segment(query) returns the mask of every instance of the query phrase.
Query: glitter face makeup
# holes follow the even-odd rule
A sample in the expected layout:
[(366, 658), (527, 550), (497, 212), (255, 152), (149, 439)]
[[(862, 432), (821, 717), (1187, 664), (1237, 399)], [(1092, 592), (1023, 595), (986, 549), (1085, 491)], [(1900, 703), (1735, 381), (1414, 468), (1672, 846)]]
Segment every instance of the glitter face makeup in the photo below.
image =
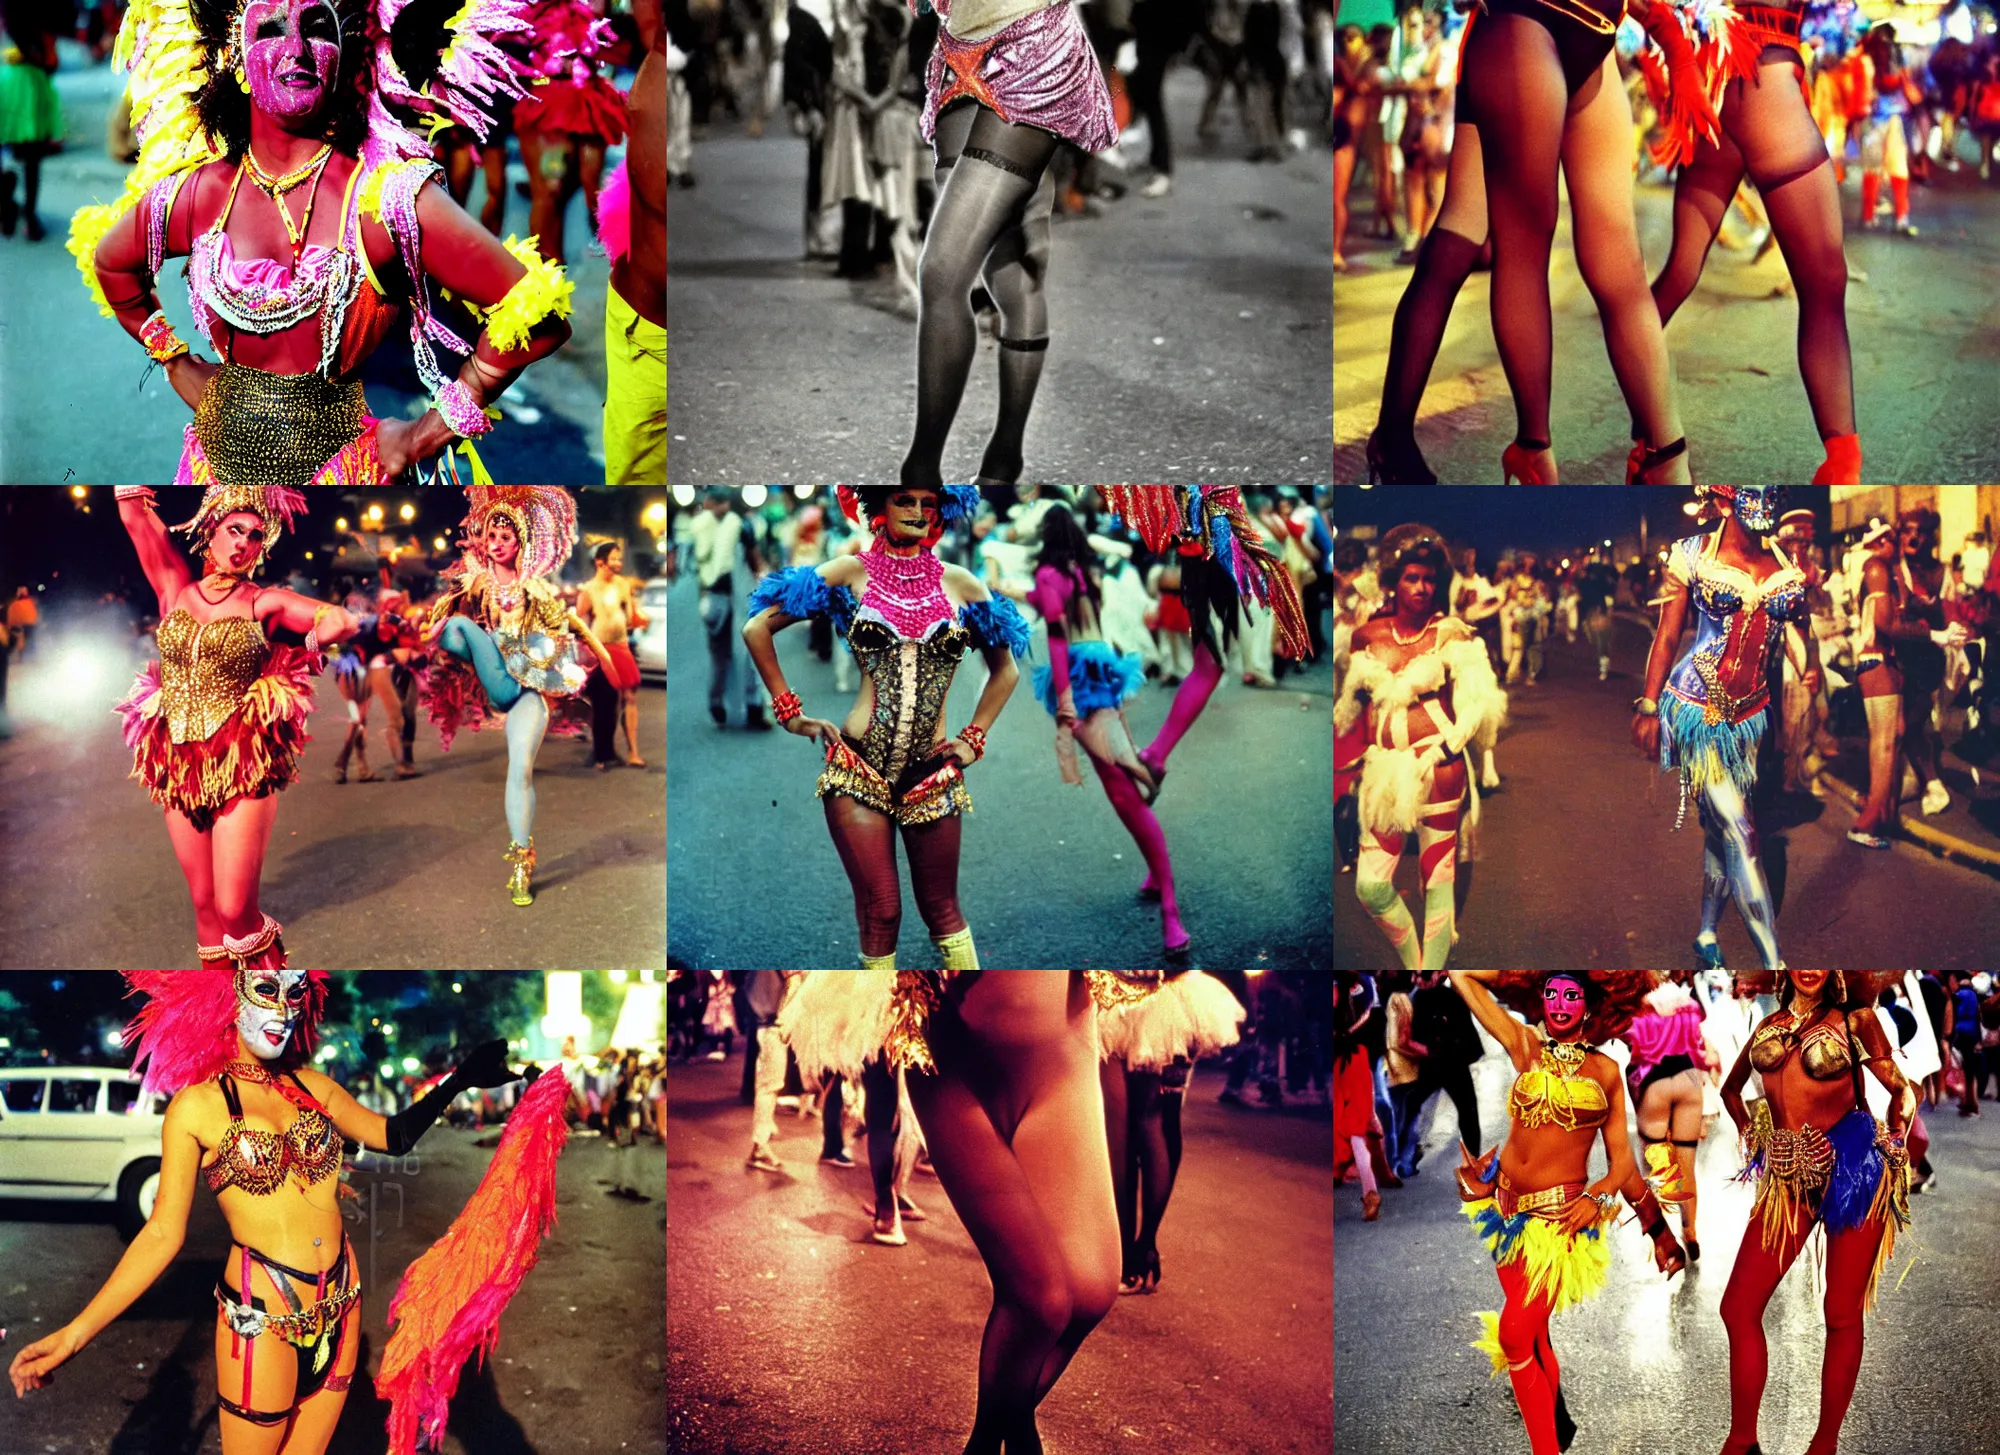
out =
[(284, 1054), (306, 1005), (309, 989), (308, 972), (304, 970), (237, 971), (238, 1029), (250, 1052), (262, 1061), (276, 1060)]
[(240, 20), (246, 83), (255, 106), (271, 115), (284, 120), (303, 120), (319, 110), (330, 94), (338, 71), (341, 42), (340, 22), (330, 0), (249, 0)]
[(1557, 1035), (1563, 1035), (1577, 1028), (1585, 1017), (1588, 1007), (1585, 992), (1581, 982), (1567, 976), (1554, 976), (1545, 982), (1542, 991), (1545, 1021), (1550, 1031)]

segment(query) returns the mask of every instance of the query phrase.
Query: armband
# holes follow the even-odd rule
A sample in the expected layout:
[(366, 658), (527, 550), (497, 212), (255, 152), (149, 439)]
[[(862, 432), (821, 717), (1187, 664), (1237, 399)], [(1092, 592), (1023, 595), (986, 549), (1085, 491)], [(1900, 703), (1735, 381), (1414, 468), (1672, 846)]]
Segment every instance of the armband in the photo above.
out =
[(788, 691), (778, 695), (772, 699), (772, 708), (774, 716), (779, 725), (784, 726), (803, 714), (802, 701), (796, 693)]
[(1635, 699), (1633, 704), (1635, 713), (1640, 716), (1658, 718), (1660, 710), (1658, 701), (1653, 698), (1643, 696)]
[(493, 419), (462, 380), (452, 378), (433, 397), (433, 406), (457, 437), (472, 438), (488, 433), (493, 425)]
[(315, 611), (310, 628), (305, 635), (305, 647), (308, 652), (318, 652), (320, 648), (318, 636), (319, 625), (323, 616), (335, 609), (331, 604), (323, 604)]
[(984, 756), (986, 741), (986, 732), (974, 724), (968, 724), (957, 737), (973, 750), (975, 762)]
[(155, 310), (140, 327), (139, 338), (151, 358), (157, 363), (164, 365), (172, 359), (190, 352), (189, 346), (179, 339), (171, 323), (161, 310)]
[(143, 500), (149, 508), (155, 505), (155, 491), (150, 487), (138, 485), (123, 485), (114, 487), (114, 498), (119, 501), (134, 499)]
[(527, 347), (532, 330), (550, 316), (567, 318), (572, 312), (571, 297), (575, 290), (561, 266), (540, 256), (534, 236), (524, 242), (510, 235), (505, 244), (507, 251), (528, 270), (498, 303), (481, 315), (485, 331), (495, 348), (508, 354)]

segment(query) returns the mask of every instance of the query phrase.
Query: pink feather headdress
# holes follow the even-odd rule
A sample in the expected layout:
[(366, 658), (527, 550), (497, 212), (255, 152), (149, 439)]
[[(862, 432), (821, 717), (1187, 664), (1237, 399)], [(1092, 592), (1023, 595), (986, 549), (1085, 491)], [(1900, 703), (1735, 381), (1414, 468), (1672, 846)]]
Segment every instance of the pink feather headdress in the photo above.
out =
[[(234, 969), (123, 972), (131, 993), (150, 997), (124, 1030), (124, 1046), (134, 1050), (133, 1071), (143, 1069), (142, 1092), (171, 1094), (214, 1077), (238, 1054), (237, 1037), (238, 1003)], [(288, 1056), (310, 1056), (325, 1003), (328, 974), (311, 970), (305, 1011), (298, 1022)]]
[(390, 1455), (415, 1455), (419, 1441), (441, 1445), (462, 1368), (474, 1351), (484, 1360), (497, 1344), (500, 1316), (539, 1256), (541, 1239), (555, 1223), (556, 1162), (566, 1142), (568, 1082), (559, 1068), (544, 1072), (524, 1094), (509, 1119), (489, 1168), (467, 1205), (442, 1238), (408, 1268), (387, 1313), (395, 1328), (384, 1348), (375, 1392), (391, 1404), (387, 1422)]
[(208, 487), (196, 515), (171, 529), (189, 535), (197, 555), (204, 551), (213, 532), (225, 517), (234, 512), (248, 512), (258, 515), (265, 531), (264, 548), (252, 569), (262, 566), (280, 537), (308, 508), (306, 497), (298, 490), (283, 486), (213, 485)]

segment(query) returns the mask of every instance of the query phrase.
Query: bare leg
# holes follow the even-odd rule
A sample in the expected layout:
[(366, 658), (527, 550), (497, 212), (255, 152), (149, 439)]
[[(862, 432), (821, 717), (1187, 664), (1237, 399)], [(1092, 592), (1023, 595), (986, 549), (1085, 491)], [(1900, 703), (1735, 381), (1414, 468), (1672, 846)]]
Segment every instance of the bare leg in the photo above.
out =
[(274, 793), (261, 798), (237, 798), (230, 801), (218, 815), (211, 833), (213, 859), (215, 911), (224, 933), (241, 938), (254, 934), (263, 924), (258, 895), (262, 866), (279, 800)]

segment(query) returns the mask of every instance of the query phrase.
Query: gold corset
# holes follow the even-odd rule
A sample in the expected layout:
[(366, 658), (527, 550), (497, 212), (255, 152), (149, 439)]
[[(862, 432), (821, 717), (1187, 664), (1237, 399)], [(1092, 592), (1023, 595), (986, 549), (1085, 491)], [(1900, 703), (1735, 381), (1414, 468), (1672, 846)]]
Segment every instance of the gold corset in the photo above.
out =
[(271, 654), (260, 623), (249, 617), (223, 617), (201, 624), (186, 608), (177, 608), (164, 619), (157, 632), (163, 712), (173, 744), (204, 741), (212, 736), (242, 704), (246, 693), (262, 674)]
[(1555, 1125), (1567, 1130), (1593, 1129), (1607, 1122), (1609, 1103), (1601, 1084), (1580, 1072), (1587, 1049), (1575, 1044), (1544, 1042), (1538, 1064), (1517, 1076), (1509, 1095), (1509, 1116), (1525, 1128)]
[(860, 756), (892, 785), (911, 762), (923, 759), (934, 745), (933, 732), (960, 659), (972, 640), (966, 628), (955, 622), (940, 627), (923, 641), (908, 641), (877, 621), (859, 617), (850, 629), (848, 639), (854, 658), (875, 687), (874, 710), (860, 739)]
[(1796, 1047), (1808, 1077), (1819, 1081), (1832, 1081), (1847, 1076), (1854, 1062), (1846, 1031), (1825, 1023), (1815, 1026), (1801, 1038), (1794, 1022), (1788, 1017), (1773, 1017), (1754, 1033), (1747, 1047), (1751, 1063), (1761, 1074), (1780, 1071)]

